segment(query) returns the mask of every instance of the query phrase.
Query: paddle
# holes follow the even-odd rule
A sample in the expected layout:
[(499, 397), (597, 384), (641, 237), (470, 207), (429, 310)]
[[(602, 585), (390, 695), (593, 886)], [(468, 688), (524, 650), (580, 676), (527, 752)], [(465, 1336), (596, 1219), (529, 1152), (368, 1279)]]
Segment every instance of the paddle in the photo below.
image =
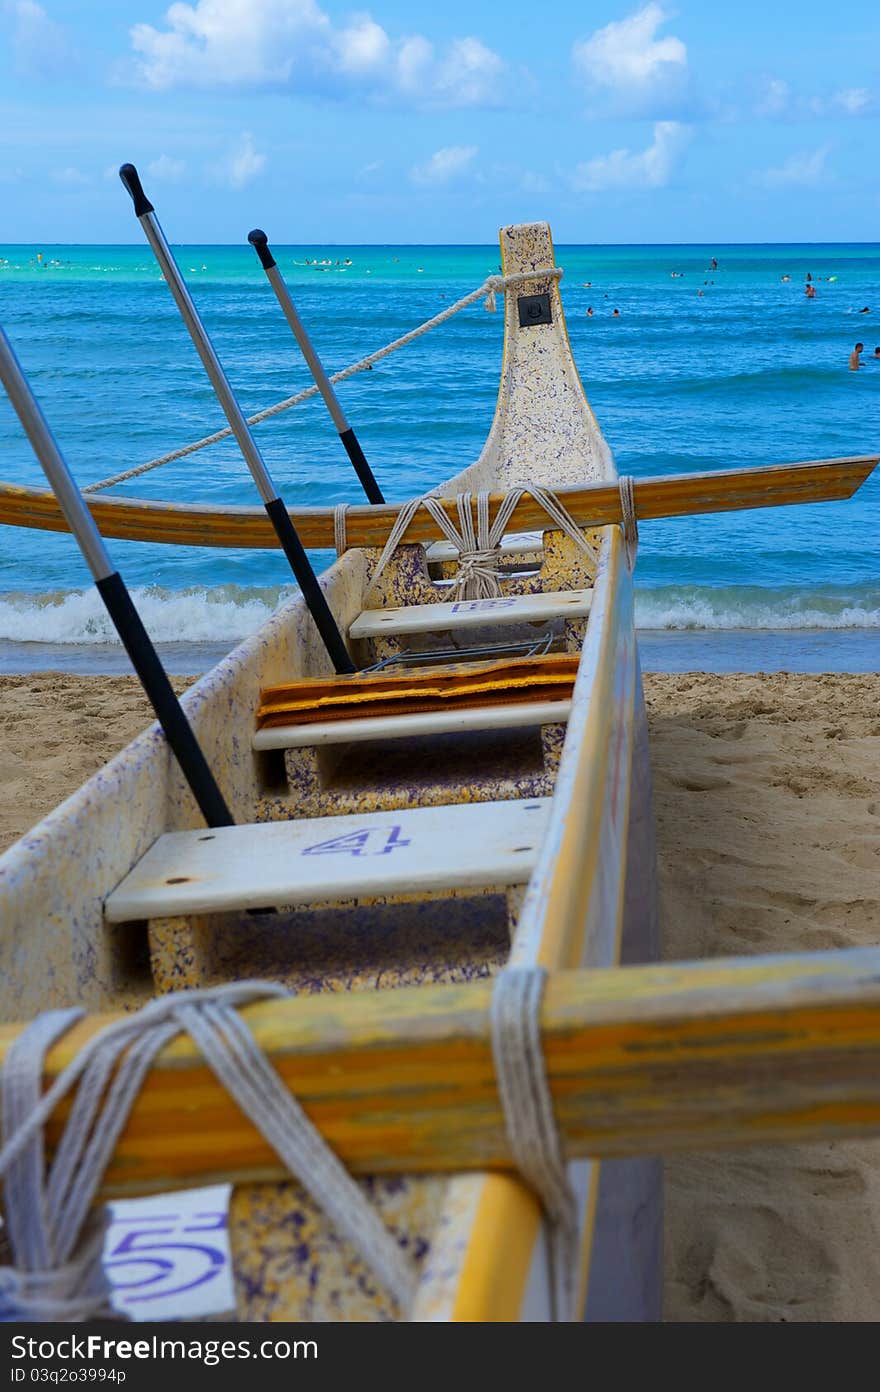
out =
[(113, 566), (97, 528), (26, 379), (5, 332), (0, 327), (0, 378), (94, 579), (96, 586), (208, 827), (234, 826), (233, 818), (122, 579)]
[(292, 330), (339, 434), (340, 439), (360, 481), (370, 504), (382, 504), (385, 500), (356, 436), (346, 417), (336, 394), (301, 320), (276, 262), (270, 250), (265, 232), (255, 228), (248, 234), (248, 241), (253, 245), (282, 310)]
[(151, 204), (144, 193), (137, 171), (132, 164), (123, 164), (119, 171), (121, 180), (132, 198), (136, 215), (144, 231), (256, 484), (272, 526), (299, 584), (306, 603), (337, 674), (352, 674), (356, 669), (289, 514), (277, 492), (268, 470), (181, 275)]

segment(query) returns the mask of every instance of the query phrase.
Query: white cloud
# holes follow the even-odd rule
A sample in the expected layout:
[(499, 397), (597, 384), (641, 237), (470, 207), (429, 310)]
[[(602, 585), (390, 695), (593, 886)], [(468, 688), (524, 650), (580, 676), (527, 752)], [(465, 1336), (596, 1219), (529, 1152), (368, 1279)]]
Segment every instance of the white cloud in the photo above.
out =
[(261, 173), (266, 164), (266, 155), (257, 152), (251, 132), (243, 132), (236, 142), (231, 146), (222, 162), (214, 166), (213, 172), (218, 181), (235, 190), (242, 189)]
[(856, 117), (876, 113), (877, 103), (872, 93), (867, 88), (845, 88), (833, 93), (830, 97), (823, 99), (816, 99), (810, 103), (811, 109), (815, 114), (823, 116), (833, 116)]
[(462, 175), (470, 166), (478, 153), (478, 146), (453, 146), (442, 148), (435, 152), (426, 163), (411, 170), (411, 177), (414, 183), (425, 185), (446, 183)]
[(69, 166), (52, 172), (51, 177), (55, 183), (63, 187), (72, 188), (81, 188), (86, 186), (92, 181), (82, 171), (75, 167)]
[(681, 40), (672, 36), (657, 38), (657, 29), (670, 18), (670, 14), (653, 1), (622, 20), (610, 23), (573, 46), (572, 55), (575, 69), (591, 89), (605, 89), (618, 103), (638, 110), (681, 93), (687, 74), (687, 48)]
[(753, 114), (760, 117), (790, 121), (795, 120), (808, 120), (816, 117), (833, 118), (845, 118), (876, 114), (878, 101), (869, 89), (861, 87), (842, 88), (826, 96), (809, 97), (795, 95), (787, 82), (779, 78), (765, 78), (753, 107)]
[(825, 143), (811, 152), (802, 152), (793, 155), (780, 166), (765, 170), (759, 177), (761, 182), (770, 187), (800, 186), (805, 187), (812, 187), (822, 183), (826, 172), (826, 163), (831, 147), (829, 143)]
[(461, 107), (498, 104), (504, 61), (477, 38), (456, 39), (439, 54), (421, 34), (395, 40), (368, 13), (355, 14), (344, 26), (337, 26), (314, 0), (263, 0), (258, 7), (246, 0), (196, 0), (195, 4), (175, 3), (168, 9), (163, 30), (142, 22), (131, 29), (137, 76), (147, 86), (160, 90), (181, 86), (223, 88), (281, 86), (342, 97), (353, 90), (384, 100), (405, 98), (422, 106)]
[(162, 182), (177, 182), (183, 177), (186, 171), (186, 163), (163, 154), (147, 165), (147, 172), (150, 177)]
[(788, 83), (778, 77), (766, 79), (755, 103), (754, 114), (760, 117), (774, 118), (787, 114), (791, 103), (791, 93)]
[(667, 184), (678, 160), (690, 139), (691, 133), (688, 127), (678, 122), (664, 121), (654, 123), (652, 144), (643, 151), (634, 153), (626, 149), (619, 149), (577, 165), (571, 177), (571, 186), (578, 192), (596, 192), (609, 189), (640, 188), (658, 188)]
[(65, 30), (48, 16), (44, 8), (33, 0), (7, 0), (4, 10), (12, 19), (12, 48), (16, 69), (22, 76), (45, 77), (57, 76), (72, 59), (72, 50)]

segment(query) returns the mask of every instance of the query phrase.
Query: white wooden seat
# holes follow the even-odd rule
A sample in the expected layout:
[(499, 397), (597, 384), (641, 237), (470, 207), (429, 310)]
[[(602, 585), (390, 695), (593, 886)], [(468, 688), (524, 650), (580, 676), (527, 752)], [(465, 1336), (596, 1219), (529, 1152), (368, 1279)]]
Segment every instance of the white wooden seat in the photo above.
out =
[(170, 833), (162, 835), (104, 903), (108, 922), (161, 919), (262, 907), (326, 902), (353, 897), (388, 896), (453, 889), (517, 886), (527, 882), (534, 867), (546, 822), (550, 798), (421, 808)]
[(592, 589), (505, 596), (489, 599), (465, 600), (362, 611), (350, 626), (349, 637), (354, 640), (386, 636), (483, 627), (496, 624), (539, 623), (557, 618), (576, 619), (588, 616), (592, 597)]
[(252, 741), (254, 750), (290, 749), (344, 743), (495, 729), (509, 729), (567, 722), (571, 707), (570, 699), (482, 707), (463, 710), (426, 712), (271, 727), (256, 731)]
[[(543, 531), (510, 533), (503, 538), (499, 548), (500, 556), (516, 556), (536, 553), (543, 549)], [(425, 557), (429, 564), (456, 562), (460, 553), (452, 542), (445, 540), (439, 540), (427, 547)]]

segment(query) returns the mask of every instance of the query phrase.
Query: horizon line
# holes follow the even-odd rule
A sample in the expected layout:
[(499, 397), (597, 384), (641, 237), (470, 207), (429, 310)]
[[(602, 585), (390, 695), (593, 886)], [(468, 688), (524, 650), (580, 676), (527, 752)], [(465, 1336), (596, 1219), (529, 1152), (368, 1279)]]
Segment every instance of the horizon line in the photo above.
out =
[[(728, 242), (705, 240), (700, 241), (618, 242), (579, 242), (560, 240), (553, 244), (558, 247), (597, 248), (684, 247), (704, 248), (769, 247), (880, 247), (880, 241), (837, 241), (833, 240), (795, 241), (766, 241), (748, 240)], [(339, 242), (311, 239), (306, 242), (273, 242), (273, 246), (289, 248), (303, 248), (313, 246), (341, 248), (356, 247), (379, 249), (385, 247), (423, 249), (451, 247), (464, 248), (497, 248), (497, 242)], [(131, 247), (144, 246), (143, 241), (76, 241), (54, 242), (33, 237), (24, 242), (2, 241), (0, 247), (25, 247), (36, 245), (54, 247), (88, 247), (92, 246)], [(215, 242), (198, 240), (187, 242), (171, 241), (171, 246), (188, 247), (247, 248), (247, 241)]]

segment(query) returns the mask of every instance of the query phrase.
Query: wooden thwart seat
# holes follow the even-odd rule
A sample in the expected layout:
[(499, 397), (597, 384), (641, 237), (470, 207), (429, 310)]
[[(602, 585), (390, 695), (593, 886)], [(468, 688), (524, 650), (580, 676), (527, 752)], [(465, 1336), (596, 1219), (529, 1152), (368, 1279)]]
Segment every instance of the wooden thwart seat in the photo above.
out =
[(446, 602), (362, 611), (350, 626), (349, 637), (354, 640), (387, 636), (484, 627), (497, 625), (546, 622), (555, 618), (576, 619), (588, 616), (592, 599), (592, 589), (505, 596), (495, 598)]
[(255, 750), (291, 749), (333, 744), (504, 729), (526, 728), (567, 722), (571, 707), (570, 699), (538, 702), (412, 713), (389, 716), (372, 716), (312, 723), (269, 726), (256, 732), (251, 742)]
[(424, 808), (168, 833), (160, 837), (104, 903), (109, 923), (332, 901), (352, 897), (389, 896), (454, 889), (526, 884), (535, 865), (551, 799), (546, 798)]

